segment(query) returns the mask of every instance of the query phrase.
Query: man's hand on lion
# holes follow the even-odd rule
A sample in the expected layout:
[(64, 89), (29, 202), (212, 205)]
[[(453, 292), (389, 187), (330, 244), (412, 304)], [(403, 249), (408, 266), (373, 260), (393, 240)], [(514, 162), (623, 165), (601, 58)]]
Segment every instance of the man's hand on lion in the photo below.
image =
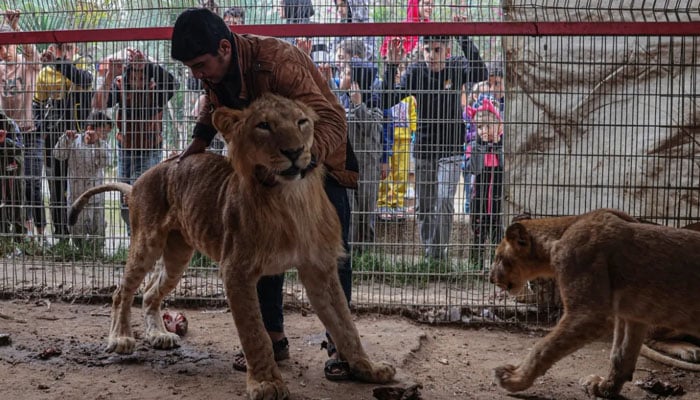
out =
[(206, 141), (196, 136), (186, 149), (182, 152), (177, 160), (178, 163), (183, 159), (190, 155), (205, 152), (207, 145)]

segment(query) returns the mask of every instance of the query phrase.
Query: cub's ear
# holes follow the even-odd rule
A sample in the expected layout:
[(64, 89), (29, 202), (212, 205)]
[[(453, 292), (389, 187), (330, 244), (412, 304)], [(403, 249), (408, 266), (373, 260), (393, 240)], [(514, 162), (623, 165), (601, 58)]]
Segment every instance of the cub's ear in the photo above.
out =
[(524, 247), (529, 248), (531, 243), (531, 237), (524, 225), (517, 222), (512, 224), (507, 228), (506, 233), (506, 239), (510, 242), (512, 246), (517, 247)]
[(212, 124), (222, 135), (227, 142), (230, 141), (232, 133), (234, 132), (234, 125), (242, 119), (243, 111), (221, 106), (217, 108), (212, 115)]
[(294, 100), (294, 101), (301, 110), (305, 113), (308, 118), (314, 122), (318, 122), (319, 118), (318, 114), (310, 107), (305, 103), (299, 100)]
[(513, 217), (512, 220), (513, 223), (524, 220), (528, 220), (532, 219), (531, 216), (531, 214), (527, 211), (524, 212)]

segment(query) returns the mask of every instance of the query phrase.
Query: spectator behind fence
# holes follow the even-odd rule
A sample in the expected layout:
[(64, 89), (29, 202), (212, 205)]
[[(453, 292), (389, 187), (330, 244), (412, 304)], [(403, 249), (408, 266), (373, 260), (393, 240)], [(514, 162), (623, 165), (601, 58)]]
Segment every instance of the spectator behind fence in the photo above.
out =
[[(333, 0), (336, 7), (336, 13), (341, 23), (360, 23), (371, 22), (370, 15), (369, 5), (367, 0)], [(364, 53), (358, 56), (363, 59), (370, 61), (376, 60), (376, 38), (372, 36), (359, 37), (364, 45)], [(335, 40), (335, 46), (337, 46), (345, 39), (339, 38)]]
[[(433, 9), (433, 0), (410, 0), (408, 1), (406, 22), (430, 22)], [(403, 54), (408, 55), (412, 54), (416, 49), (419, 43), (419, 37), (415, 36), (405, 36), (401, 37), (393, 36), (386, 36), (383, 41), (380, 50), (380, 54), (382, 58), (386, 58), (388, 54), (389, 45), (392, 40), (396, 39), (400, 40), (403, 47)]]
[(18, 243), (23, 240), (25, 230), (24, 223), (26, 219), (23, 206), (24, 200), (23, 157), (23, 150), (21, 145), (11, 138), (19, 136), (18, 126), (2, 112), (0, 112), (0, 236), (5, 237), (11, 235), (12, 241)]
[[(109, 150), (107, 146), (107, 135), (112, 130), (113, 122), (106, 114), (100, 111), (95, 111), (88, 116), (84, 133), (69, 130), (60, 137), (54, 148), (54, 157), (58, 160), (67, 162), (68, 168), (68, 206), (74, 202), (81, 194), (90, 188), (102, 184), (104, 179), (104, 168), (109, 165)], [(73, 243), (77, 248), (93, 254), (102, 254), (104, 244), (105, 228), (105, 209), (104, 193), (92, 197), (77, 221), (71, 228)]]
[(225, 23), (230, 26), (233, 25), (245, 25), (245, 10), (240, 7), (230, 7), (224, 11), (223, 18)]
[(395, 104), (408, 95), (416, 96), (418, 108), (418, 125), (415, 139), (417, 214), (421, 242), (424, 247), (424, 255), (429, 260), (447, 260), (454, 209), (454, 197), (460, 177), (463, 154), (464, 131), (460, 103), (460, 93), (462, 86), (483, 80), (486, 76), (486, 69), (477, 48), (470, 38), (466, 36), (459, 38), (464, 57), (449, 57), (451, 37), (442, 36), (424, 36), (422, 42), (424, 60), (410, 65), (398, 85), (394, 85), (398, 64), (405, 50), (401, 40), (393, 39), (389, 46), (384, 83), (386, 90), (385, 104)]
[[(403, 221), (408, 214), (414, 214), (414, 206), (407, 207), (407, 199), (415, 199), (415, 193), (413, 186), (415, 178), (413, 155), (413, 139), (417, 125), (416, 99), (411, 95), (404, 98), (400, 102), (385, 109), (385, 122), (383, 126), (382, 180), (380, 184), (378, 201), (379, 219), (386, 221)], [(404, 54), (399, 62), (394, 79), (394, 85), (399, 85), (409, 63), (414, 61), (414, 53)], [(397, 38), (394, 40), (399, 41), (404, 39)]]
[[(179, 87), (175, 77), (163, 67), (151, 61), (139, 50), (127, 49), (128, 59), (124, 65), (124, 60), (110, 59), (104, 82), (93, 97), (93, 107), (98, 110), (113, 107), (118, 107), (116, 111), (118, 156), (118, 181), (131, 184), (148, 169), (160, 162), (162, 158), (163, 126), (163, 113), (166, 105)], [(121, 215), (130, 233), (128, 207), (122, 198)]]
[(470, 101), (471, 104), (478, 101), (481, 95), (496, 101), (500, 104), (499, 109), (502, 113), (505, 106), (504, 100), (505, 96), (505, 88), (503, 80), (503, 70), (498, 64), (492, 63), (488, 68), (488, 79), (474, 84), (471, 90)]
[[(180, 158), (203, 151), (217, 132), (211, 124), (212, 111), (220, 105), (242, 110), (263, 93), (275, 93), (307, 103), (319, 116), (319, 121), (315, 123), (315, 139), (312, 152), (318, 163), (324, 164), (327, 171), (325, 186), (327, 196), (336, 209), (341, 224), (344, 247), (348, 250), (350, 212), (347, 190), (357, 185), (357, 161), (347, 137), (346, 123), (342, 107), (309, 57), (289, 43), (274, 38), (233, 34), (220, 17), (202, 9), (188, 9), (179, 16), (174, 26), (172, 38), (172, 57), (188, 66), (196, 78), (203, 80), (206, 91), (206, 101), (193, 132), (194, 139)], [(284, 274), (260, 278), (257, 288), (263, 323), (273, 345), (275, 360), (289, 359), (289, 344), (284, 332), (282, 294)], [(351, 379), (349, 365), (340, 358), (331, 341), (328, 346), (331, 355), (324, 370), (328, 379)], [(352, 275), (349, 258), (338, 261), (340, 281), (347, 301), (351, 301)], [(234, 357), (234, 369), (247, 370), (245, 355), (237, 352)], [(267, 66), (262, 71), (256, 66)]]
[[(375, 243), (375, 218), (378, 187), (381, 174), (380, 160), (382, 153), (382, 132), (383, 112), (381, 108), (379, 93), (375, 93), (373, 89), (378, 69), (371, 62), (353, 58), (340, 69), (339, 86), (341, 103), (345, 107), (348, 124), (348, 138), (357, 156), (360, 173), (357, 189), (353, 191), (351, 241), (355, 243), (355, 249), (366, 249), (368, 244)], [(339, 51), (348, 54), (355, 41), (359, 49), (363, 43), (356, 39), (348, 39), (340, 43)]]
[(378, 206), (380, 220), (404, 220), (408, 211), (405, 206), (405, 199), (409, 182), (409, 175), (412, 137), (417, 127), (416, 106), (415, 96), (407, 96), (388, 110), (389, 123), (386, 128), (387, 137), (384, 141), (386, 159), (382, 161), (382, 180), (379, 187)]
[(468, 107), (467, 112), (476, 127), (477, 134), (475, 138), (467, 147), (466, 156), (468, 160), (466, 172), (475, 176), (470, 208), (471, 212), (470, 222), (474, 233), (474, 242), (477, 246), (472, 248), (471, 257), (478, 267), (482, 268), (486, 250), (484, 244), (497, 244), (503, 239), (502, 212), (504, 159), (502, 146), (503, 125), (498, 103), (482, 97), (481, 102), (476, 104), (477, 108)]
[[(0, 108), (18, 125), (24, 150), (25, 199), (27, 203), (25, 227), (29, 235), (33, 236), (35, 227), (38, 243), (44, 244), (45, 214), (41, 189), (43, 160), (43, 136), (36, 131), (32, 111), (32, 98), (35, 91), (35, 85), (38, 74), (41, 67), (39, 55), (34, 44), (22, 44), (22, 53), (18, 52), (18, 46), (13, 44), (1, 44), (0, 49), (0, 59), (5, 62), (0, 63), (0, 84), (2, 88), (0, 95)], [(4, 14), (5, 25), (0, 27), (0, 31), (20, 31), (19, 24), (21, 12), (17, 10), (7, 10)]]
[(217, 14), (219, 13), (220, 6), (219, 5), (216, 1), (212, 0), (200, 0), (199, 3), (199, 7), (200, 7), (208, 9)]
[(57, 43), (49, 46), (41, 57), (44, 64), (37, 79), (32, 108), (38, 131), (44, 136), (46, 175), (48, 181), (53, 232), (54, 239), (58, 238), (59, 244), (68, 242), (67, 209), (67, 163), (54, 159), (52, 151), (60, 136), (67, 130), (84, 130), (83, 122), (90, 110), (91, 89), (93, 76), (82, 58), (77, 53), (77, 49), (75, 43)]
[(315, 15), (315, 11), (311, 0), (280, 0), (279, 11), (279, 15), (281, 19), (285, 20), (285, 23), (290, 24), (302, 24), (309, 23), (311, 17)]
[[(499, 112), (503, 115), (505, 104), (505, 91), (503, 83), (503, 70), (498, 64), (491, 64), (488, 68), (488, 79), (484, 81), (474, 84), (469, 94), (465, 96), (468, 102), (465, 106), (464, 118), (466, 126), (465, 135), (465, 146), (475, 139), (477, 135), (475, 126), (471, 121), (467, 109), (468, 105), (476, 109), (480, 105), (483, 99), (487, 98), (499, 105)], [(464, 174), (464, 210), (465, 214), (470, 214), (470, 201), (472, 196), (473, 182), (473, 176), (465, 171)], [(465, 167), (468, 160), (469, 159), (465, 159)]]

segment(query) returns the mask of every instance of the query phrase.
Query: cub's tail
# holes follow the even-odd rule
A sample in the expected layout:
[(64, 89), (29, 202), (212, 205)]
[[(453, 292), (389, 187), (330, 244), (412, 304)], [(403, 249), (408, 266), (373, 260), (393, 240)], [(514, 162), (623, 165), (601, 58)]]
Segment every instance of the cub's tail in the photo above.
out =
[(643, 345), (640, 353), (645, 357), (651, 360), (667, 365), (686, 370), (691, 371), (700, 372), (700, 363), (696, 363), (682, 360), (665, 354), (658, 351), (646, 345)]
[(131, 192), (132, 186), (128, 184), (119, 182), (114, 182), (97, 186), (90, 189), (81, 194), (71, 206), (69, 211), (68, 224), (72, 227), (77, 221), (78, 216), (91, 197), (97, 194), (109, 191), (119, 191), (127, 200)]

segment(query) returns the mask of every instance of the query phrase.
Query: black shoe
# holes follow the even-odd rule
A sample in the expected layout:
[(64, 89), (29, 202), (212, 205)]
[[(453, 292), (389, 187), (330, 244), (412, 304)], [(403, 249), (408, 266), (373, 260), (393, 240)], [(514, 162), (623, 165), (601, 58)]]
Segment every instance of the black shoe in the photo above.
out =
[[(273, 342), (273, 352), (275, 361), (280, 361), (285, 360), (290, 358), (289, 345), (288, 340), (286, 337), (276, 342)], [(238, 371), (245, 372), (247, 371), (247, 363), (245, 355), (242, 350), (234, 354), (233, 369)]]

